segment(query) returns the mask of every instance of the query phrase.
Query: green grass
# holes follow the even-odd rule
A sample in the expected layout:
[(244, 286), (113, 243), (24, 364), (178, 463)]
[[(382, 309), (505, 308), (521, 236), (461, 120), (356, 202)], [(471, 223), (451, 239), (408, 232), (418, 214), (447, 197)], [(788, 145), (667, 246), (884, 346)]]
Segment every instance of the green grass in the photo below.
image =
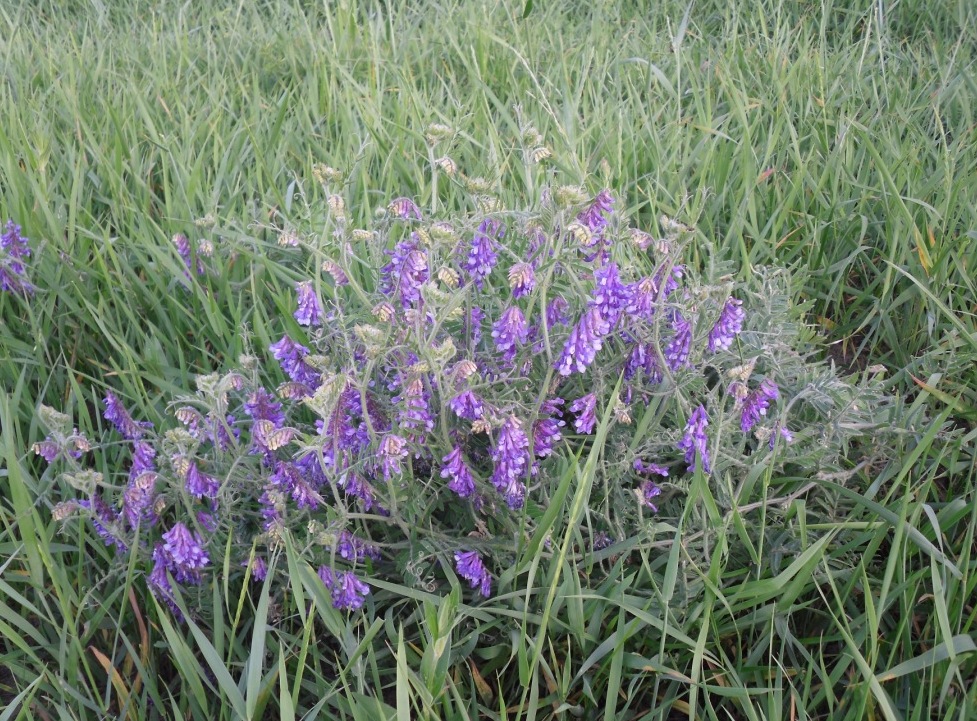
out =
[[(876, 2), (683, 3), (537, 2), (524, 19), (525, 3), (320, 3), (281, 0), (199, 9), (187, 3), (5, 3), (0, 16), (0, 221), (12, 216), (33, 241), (35, 300), (0, 295), (0, 637), (0, 718), (198, 717), (365, 718), (970, 718), (977, 708), (975, 670), (977, 370), (977, 203), (976, 12), (967, 0)], [(844, 479), (818, 480), (831, 503), (810, 505), (804, 494), (721, 499), (703, 482), (677, 526), (663, 526), (652, 543), (579, 558), (581, 512), (602, 448), (566, 471), (567, 505), (552, 518), (552, 549), (520, 560), (508, 580), (518, 591), (475, 606), (382, 581), (376, 590), (387, 615), (348, 620), (333, 609), (298, 554), (282, 554), (290, 581), (285, 608), (271, 609), (264, 591), (215, 583), (210, 628), (176, 627), (155, 607), (135, 569), (115, 567), (98, 537), (77, 528), (64, 535), (50, 513), (65, 487), (26, 451), (44, 435), (35, 414), (39, 403), (70, 410), (83, 430), (99, 436), (98, 399), (106, 383), (156, 422), (170, 399), (193, 388), (193, 375), (232, 365), (249, 347), (265, 348), (290, 304), (292, 278), (277, 265), (277, 228), (299, 216), (303, 196), (321, 203), (311, 167), (322, 162), (348, 171), (354, 224), (397, 194), (431, 202), (424, 129), (434, 121), (457, 129), (452, 155), (466, 176), (484, 176), (504, 195), (529, 185), (515, 143), (521, 120), (536, 125), (556, 152), (556, 181), (613, 187), (651, 231), (662, 213), (695, 227), (695, 258), (731, 262), (745, 280), (761, 265), (789, 266), (804, 318), (832, 344), (832, 356), (856, 370), (884, 363), (895, 391), (906, 395), (904, 454)], [(234, 250), (221, 275), (195, 279), (188, 291), (170, 237), (179, 231)], [(690, 539), (682, 524), (695, 517), (713, 530)], [(801, 487), (812, 478), (800, 473), (775, 488)], [(450, 186), (441, 199), (459, 206), (466, 196)], [(744, 528), (763, 523), (760, 546)], [(923, 413), (957, 424), (952, 433)]]

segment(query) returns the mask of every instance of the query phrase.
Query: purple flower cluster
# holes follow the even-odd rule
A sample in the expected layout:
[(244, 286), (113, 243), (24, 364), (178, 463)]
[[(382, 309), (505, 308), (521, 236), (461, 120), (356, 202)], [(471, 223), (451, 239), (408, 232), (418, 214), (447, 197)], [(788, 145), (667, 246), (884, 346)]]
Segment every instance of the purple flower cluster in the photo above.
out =
[(318, 574), (324, 585), (330, 593), (333, 607), (340, 610), (357, 610), (363, 607), (367, 595), (371, 594), (369, 586), (357, 578), (352, 572), (346, 571), (336, 572), (324, 565), (318, 569)]
[(178, 583), (195, 585), (200, 583), (202, 570), (208, 566), (210, 560), (202, 537), (196, 532), (191, 532), (183, 523), (176, 523), (170, 530), (162, 535), (163, 543), (155, 546), (152, 556), (154, 563), (153, 569), (148, 578), (148, 586), (153, 595), (167, 604), (182, 621), (182, 614), (175, 601), (173, 588), (169, 579), (171, 575)]
[(145, 429), (152, 428), (153, 424), (149, 422), (136, 422), (125, 407), (121, 403), (118, 398), (111, 390), (107, 390), (103, 401), (106, 409), (104, 413), (105, 419), (112, 423), (122, 436), (129, 440), (138, 440), (143, 437)]
[[(183, 233), (178, 233), (172, 237), (172, 241), (185, 265), (184, 276), (189, 279), (191, 277), (190, 272), (194, 267), (193, 253), (189, 239)], [(196, 260), (196, 271), (199, 276), (205, 273), (205, 267), (198, 252)]]
[(708, 336), (707, 347), (710, 352), (715, 353), (721, 350), (728, 350), (736, 336), (742, 329), (745, 316), (745, 312), (742, 308), (742, 301), (730, 296), (725, 303), (718, 319)]
[(430, 279), (427, 254), (420, 246), (420, 240), (416, 233), (412, 233), (409, 238), (397, 244), (392, 252), (390, 262), (381, 269), (380, 291), (389, 297), (399, 297), (403, 308), (418, 307), (421, 301), (420, 287)]
[(287, 336), (283, 336), (281, 340), (269, 347), (274, 357), (279, 363), (287, 376), (295, 383), (308, 387), (309, 393), (319, 384), (320, 374), (306, 362), (305, 358), (309, 355), (309, 349), (293, 341)]
[(561, 355), (556, 364), (556, 369), (561, 376), (569, 376), (574, 372), (583, 373), (594, 361), (597, 353), (602, 347), (603, 340), (610, 331), (611, 326), (603, 316), (599, 307), (590, 307), (583, 316), (573, 328), (565, 344)]
[(480, 555), (475, 551), (460, 552), (455, 552), (456, 569), (459, 575), (470, 583), (471, 588), (477, 589), (482, 596), (488, 598), (491, 594), (491, 576), (485, 567)]
[(673, 316), (672, 326), (674, 334), (664, 351), (665, 363), (672, 372), (676, 372), (682, 368), (688, 366), (692, 340), (692, 327), (690, 322), (684, 319), (677, 310)]
[(691, 474), (696, 471), (696, 454), (702, 459), (703, 470), (708, 474), (711, 470), (711, 464), (708, 449), (708, 437), (705, 430), (708, 425), (708, 418), (704, 406), (700, 405), (692, 414), (687, 423), (685, 434), (678, 444), (679, 450), (685, 451), (685, 461)]
[(500, 428), (496, 444), (492, 452), (492, 459), (495, 465), (492, 482), (495, 487), (504, 497), (508, 506), (514, 510), (522, 507), (525, 499), (526, 489), (524, 480), (532, 460), (529, 454), (529, 441), (521, 421), (514, 416), (509, 416)]
[(27, 270), (25, 261), (31, 254), (27, 239), (21, 235), (21, 227), (15, 224), (12, 220), (8, 220), (3, 233), (0, 237), (0, 291), (24, 295), (33, 295), (34, 287), (27, 278)]
[(440, 474), (442, 478), (451, 478), (448, 488), (462, 498), (468, 498), (476, 492), (474, 478), (470, 470), (463, 460), (461, 447), (456, 445), (450, 453), (443, 458), (442, 462), (446, 464)]
[(321, 325), (323, 312), (321, 304), (311, 281), (302, 281), (296, 284), (297, 302), (297, 308), (294, 314), (295, 319), (300, 325), (309, 326), (317, 326)]
[(574, 423), (574, 427), (577, 432), (581, 434), (588, 434), (592, 433), (596, 422), (596, 396), (593, 392), (578, 399), (571, 404), (569, 410), (577, 415)]
[(741, 415), (741, 430), (746, 433), (754, 427), (767, 412), (772, 401), (778, 399), (779, 393), (777, 385), (769, 379), (764, 379), (757, 389), (749, 393), (743, 403)]
[(487, 217), (479, 225), (474, 235), (464, 267), (474, 282), (477, 288), (481, 290), (484, 281), (491, 273), (497, 262), (496, 240), (501, 239), (506, 231), (505, 226), (498, 221)]
[(531, 293), (536, 283), (535, 273), (532, 265), (528, 263), (517, 263), (510, 268), (508, 272), (508, 276), (510, 287), (512, 291), (513, 298), (518, 299), (523, 297)]
[(540, 410), (540, 416), (533, 426), (533, 451), (538, 458), (545, 458), (551, 455), (562, 438), (561, 428), (565, 426), (565, 422), (555, 417), (564, 402), (563, 398), (554, 398), (543, 403)]
[(514, 360), (518, 347), (525, 344), (529, 337), (529, 330), (524, 316), (521, 310), (515, 306), (511, 306), (502, 313), (500, 318), (493, 326), (492, 335), (497, 349), (506, 363), (510, 363)]
[(149, 442), (137, 441), (134, 446), (133, 460), (130, 468), (128, 484), (123, 494), (122, 514), (131, 528), (135, 529), (140, 523), (153, 524), (157, 521), (153, 507), (156, 495), (156, 483), (158, 479), (154, 461), (156, 453), (155, 449)]
[(482, 417), (484, 410), (484, 406), (482, 400), (473, 392), (469, 390), (465, 390), (450, 399), (448, 404), (452, 411), (460, 418), (471, 421), (477, 420)]

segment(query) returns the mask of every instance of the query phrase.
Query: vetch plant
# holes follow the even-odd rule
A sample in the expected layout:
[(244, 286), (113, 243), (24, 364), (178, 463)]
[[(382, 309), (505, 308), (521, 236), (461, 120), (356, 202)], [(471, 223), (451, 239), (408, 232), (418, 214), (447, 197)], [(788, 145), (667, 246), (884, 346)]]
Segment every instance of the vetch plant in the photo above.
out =
[[(335, 607), (355, 613), (373, 604), (370, 581), (381, 578), (435, 590), (449, 567), (486, 598), (542, 520), (567, 463), (593, 449), (599, 423), (610, 424), (597, 471), (603, 492), (591, 495), (587, 511), (595, 527), (591, 550), (605, 548), (615, 539), (651, 539), (659, 520), (675, 513), (695, 476), (704, 476), (721, 498), (759, 464), (774, 471), (790, 464), (829, 473), (844, 468), (852, 440), (884, 426), (890, 404), (871, 378), (855, 384), (817, 361), (790, 305), (784, 274), (758, 269), (751, 285), (736, 285), (723, 267), (692, 267), (685, 255), (688, 230), (663, 218), (662, 229), (630, 227), (612, 190), (588, 197), (576, 186), (550, 187), (512, 208), (474, 182), (472, 210), (436, 214), (401, 196), (385, 205), (370, 228), (351, 228), (339, 172), (317, 167), (315, 175), (325, 189), (321, 237), (290, 230), (280, 250), (282, 265), (316, 270), (296, 273), (293, 318), (282, 318), (280, 339), (223, 373), (199, 376), (195, 393), (171, 401), (176, 422), (160, 432), (134, 418), (111, 390), (104, 397), (105, 416), (132, 449), (126, 472), (107, 480), (85, 468), (94, 444), (76, 434), (68, 417), (46, 408), (41, 416), (51, 434), (34, 448), (81, 494), (58, 507), (57, 518), (84, 517), (123, 560), (137, 553), (150, 591), (179, 616), (173, 589), (201, 589), (222, 566), (263, 580), (287, 537), (317, 572)], [(194, 259), (177, 243), (189, 271)]]

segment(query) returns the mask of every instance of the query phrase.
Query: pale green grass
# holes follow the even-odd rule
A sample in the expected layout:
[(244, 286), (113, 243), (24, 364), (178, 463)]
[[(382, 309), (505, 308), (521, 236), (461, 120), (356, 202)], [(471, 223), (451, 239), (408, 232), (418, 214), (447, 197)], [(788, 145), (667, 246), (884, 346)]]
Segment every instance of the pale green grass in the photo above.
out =
[[(0, 219), (16, 218), (36, 250), (34, 302), (0, 296), (0, 448), (0, 649), (0, 718), (577, 718), (637, 719), (970, 718), (975, 711), (975, 444), (977, 332), (974, 275), (977, 252), (977, 129), (974, 10), (969, 2), (765, 2), (747, 11), (737, 3), (537, 3), (525, 20), (523, 3), (330, 4), (286, 0), (202, 9), (183, 3), (4, 3), (0, 11)], [(292, 280), (276, 266), (276, 227), (290, 217), (299, 192), (316, 197), (310, 169), (318, 161), (349, 170), (356, 219), (398, 194), (430, 202), (424, 127), (441, 121), (460, 133), (452, 155), (466, 175), (485, 176), (503, 192), (529, 184), (516, 155), (517, 103), (557, 152), (556, 180), (616, 188), (652, 231), (661, 213), (695, 226), (698, 257), (730, 260), (745, 278), (757, 264), (793, 267), (803, 310), (847, 360), (888, 364), (896, 388), (917, 393), (905, 418), (947, 410), (962, 426), (952, 440), (925, 423), (906, 439), (904, 458), (824, 484), (836, 504), (812, 507), (795, 492), (809, 477), (762, 479), (753, 495), (719, 506), (705, 482), (689, 498), (682, 524), (659, 528), (656, 538), (581, 558), (583, 509), (601, 446), (564, 472), (565, 505), (550, 515), (551, 552), (536, 538), (505, 580), (517, 591), (475, 606), (380, 581), (375, 589), (387, 615), (349, 620), (331, 608), (312, 570), (287, 553), (290, 604), (270, 610), (265, 592), (214, 584), (210, 628), (173, 626), (154, 605), (135, 569), (117, 569), (90, 530), (61, 535), (49, 512), (63, 489), (25, 450), (43, 436), (34, 413), (39, 402), (66, 408), (96, 436), (101, 385), (108, 382), (152, 420), (203, 371), (224, 367), (252, 344), (264, 349), (288, 306)], [(239, 255), (186, 290), (170, 238), (177, 231), (227, 244)], [(711, 549), (709, 566), (692, 564), (688, 544)], [(709, 537), (687, 538), (688, 519), (713, 528)]]

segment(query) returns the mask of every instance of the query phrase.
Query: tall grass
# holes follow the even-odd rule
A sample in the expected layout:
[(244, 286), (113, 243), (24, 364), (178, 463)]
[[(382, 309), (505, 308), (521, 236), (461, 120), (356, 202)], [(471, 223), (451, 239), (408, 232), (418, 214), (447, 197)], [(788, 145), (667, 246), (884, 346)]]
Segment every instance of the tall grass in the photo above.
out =
[[(34, 301), (0, 295), (0, 489), (1, 718), (343, 717), (348, 718), (969, 718), (975, 709), (975, 460), (977, 404), (977, 203), (977, 113), (974, 106), (977, 13), (970, 2), (762, 2), (748, 8), (736, 3), (320, 3), (285, 0), (214, 4), (8, 2), (0, 13), (0, 219), (15, 218), (35, 247)], [(853, 468), (851, 477), (817, 480), (837, 503), (810, 508), (802, 493), (717, 503), (706, 483), (689, 496), (685, 516), (704, 516), (718, 539), (709, 567), (690, 565), (683, 525), (665, 527), (649, 548), (613, 547), (591, 559), (606, 580), (591, 586), (586, 565), (566, 555), (580, 534), (576, 500), (553, 519), (554, 553), (539, 553), (511, 571), (517, 592), (476, 606), (379, 581), (395, 612), (351, 622), (333, 611), (309, 568), (286, 552), (291, 604), (273, 610), (265, 591), (215, 584), (211, 628), (176, 627), (88, 531), (62, 533), (50, 513), (64, 486), (25, 452), (39, 438), (38, 403), (70, 409), (83, 430), (99, 436), (98, 397), (107, 381), (152, 421), (201, 373), (228, 366), (252, 344), (263, 349), (289, 304), (292, 280), (272, 260), (276, 238), (314, 191), (314, 163), (346, 169), (354, 223), (397, 194), (430, 203), (424, 127), (438, 121), (460, 133), (452, 156), (463, 171), (503, 189), (530, 183), (514, 153), (521, 118), (539, 127), (561, 161), (554, 175), (623, 189), (623, 202), (653, 230), (661, 213), (694, 227), (697, 258), (731, 261), (745, 279), (761, 264), (789, 266), (803, 317), (853, 373), (883, 363), (897, 392), (909, 394), (903, 417), (922, 420), (905, 439), (905, 454), (883, 467)], [(219, 274), (186, 282), (170, 236), (178, 232), (226, 244), (238, 254)], [(598, 447), (566, 470), (568, 496), (585, 492)], [(754, 548), (746, 530), (762, 508), (766, 544)], [(812, 478), (801, 469), (776, 487), (801, 487)]]

